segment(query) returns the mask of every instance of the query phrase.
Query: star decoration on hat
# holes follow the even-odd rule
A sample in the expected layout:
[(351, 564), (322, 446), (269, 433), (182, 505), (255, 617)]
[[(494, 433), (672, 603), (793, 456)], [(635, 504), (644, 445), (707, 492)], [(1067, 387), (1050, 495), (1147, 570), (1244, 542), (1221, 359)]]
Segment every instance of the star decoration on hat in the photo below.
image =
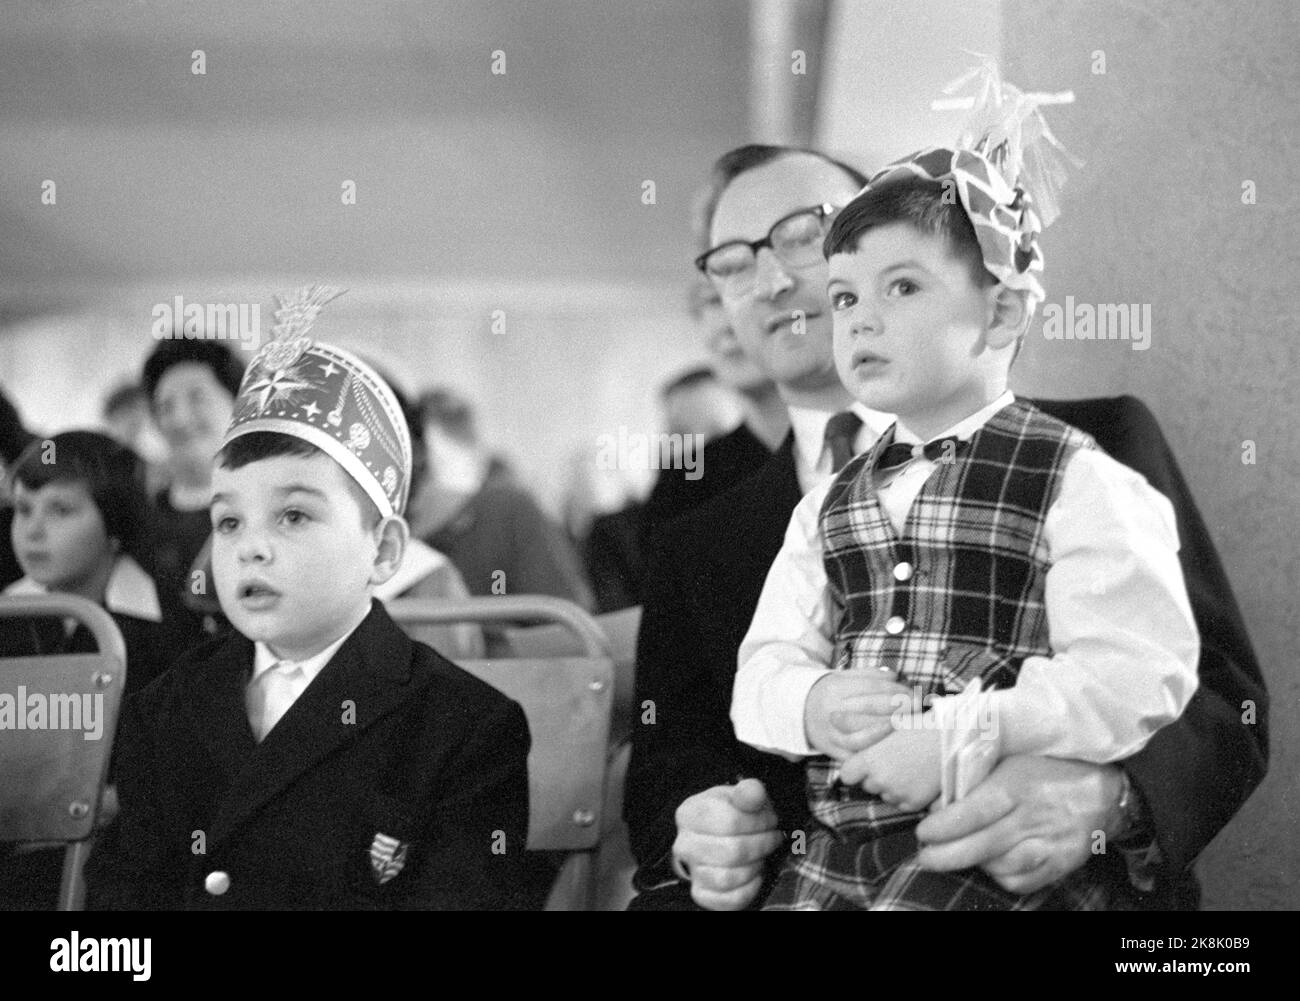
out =
[(256, 413), (264, 413), (272, 403), (283, 402), (291, 407), (299, 403), (294, 393), (302, 393), (314, 390), (316, 386), (305, 378), (306, 363), (294, 367), (267, 372), (262, 378), (247, 384), (243, 389), (241, 395), (247, 395), (248, 399), (245, 407)]

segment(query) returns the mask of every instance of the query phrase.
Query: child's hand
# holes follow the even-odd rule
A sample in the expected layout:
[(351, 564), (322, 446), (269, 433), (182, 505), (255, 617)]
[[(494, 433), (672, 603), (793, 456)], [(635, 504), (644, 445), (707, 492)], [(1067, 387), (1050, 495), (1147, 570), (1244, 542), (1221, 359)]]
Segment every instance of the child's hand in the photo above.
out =
[(922, 726), (921, 717), (912, 716), (912, 728), (896, 730), (884, 739), (848, 759), (841, 768), (840, 777), (845, 784), (860, 784), (864, 791), (879, 795), (887, 802), (908, 811), (920, 811), (938, 798), (941, 790), (940, 778), (941, 770), (940, 733), (937, 728)]
[(805, 737), (814, 749), (839, 761), (843, 761), (883, 739), (892, 731), (892, 716), (908, 704), (908, 689), (883, 672), (864, 670), (830, 672), (814, 684), (808, 695), (804, 708)]

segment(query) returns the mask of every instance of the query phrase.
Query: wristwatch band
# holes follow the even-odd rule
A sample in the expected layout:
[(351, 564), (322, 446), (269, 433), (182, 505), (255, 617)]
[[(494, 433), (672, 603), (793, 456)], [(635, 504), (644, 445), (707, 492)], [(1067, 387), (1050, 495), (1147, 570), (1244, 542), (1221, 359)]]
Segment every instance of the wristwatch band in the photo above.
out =
[(1121, 767), (1121, 793), (1116, 807), (1121, 819), (1120, 827), (1113, 840), (1118, 844), (1149, 841), (1151, 833), (1148, 829), (1147, 816), (1142, 796), (1133, 784), (1127, 772)]

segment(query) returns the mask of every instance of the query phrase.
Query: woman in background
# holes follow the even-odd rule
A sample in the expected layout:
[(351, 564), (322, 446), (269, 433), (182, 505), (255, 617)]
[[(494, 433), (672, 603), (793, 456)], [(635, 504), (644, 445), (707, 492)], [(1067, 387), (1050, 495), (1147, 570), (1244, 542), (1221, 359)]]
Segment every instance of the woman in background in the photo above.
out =
[[(246, 364), (234, 352), (218, 341), (172, 339), (160, 341), (144, 364), (142, 379), (152, 414), (167, 447), (166, 470), (168, 485), (156, 495), (145, 534), (144, 564), (152, 574), (166, 602), (184, 603), (196, 590), (189, 573), (210, 534), (209, 504), (212, 463), (230, 418)], [(216, 624), (190, 612), (186, 621), (192, 641), (215, 629)], [(210, 591), (210, 577), (197, 590)]]

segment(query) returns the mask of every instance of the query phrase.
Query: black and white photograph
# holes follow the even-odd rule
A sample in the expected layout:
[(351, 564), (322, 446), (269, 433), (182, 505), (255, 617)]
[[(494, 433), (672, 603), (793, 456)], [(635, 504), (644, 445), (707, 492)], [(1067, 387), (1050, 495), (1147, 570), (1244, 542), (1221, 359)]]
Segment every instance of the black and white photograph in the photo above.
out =
[[(1287, 0), (606, 0), (5, 0), (0, 7), (0, 905), (0, 925), (37, 935), (13, 957), (35, 976), (111, 972), (119, 982), (192, 983), (169, 941), (196, 920), (161, 912), (1105, 911), (1081, 954), (1108, 983), (1146, 972), (1235, 978), (1264, 970), (1252, 922), (1300, 907), (1300, 678), (1295, 671), (1300, 340), (1293, 340), (1300, 257), (1300, 7)], [(204, 920), (214, 942), (283, 925)], [(615, 942), (655, 935), (630, 918), (597, 920)], [(903, 950), (914, 933), (871, 925), (875, 944)], [(978, 935), (970, 919), (948, 918), (940, 935)]]

